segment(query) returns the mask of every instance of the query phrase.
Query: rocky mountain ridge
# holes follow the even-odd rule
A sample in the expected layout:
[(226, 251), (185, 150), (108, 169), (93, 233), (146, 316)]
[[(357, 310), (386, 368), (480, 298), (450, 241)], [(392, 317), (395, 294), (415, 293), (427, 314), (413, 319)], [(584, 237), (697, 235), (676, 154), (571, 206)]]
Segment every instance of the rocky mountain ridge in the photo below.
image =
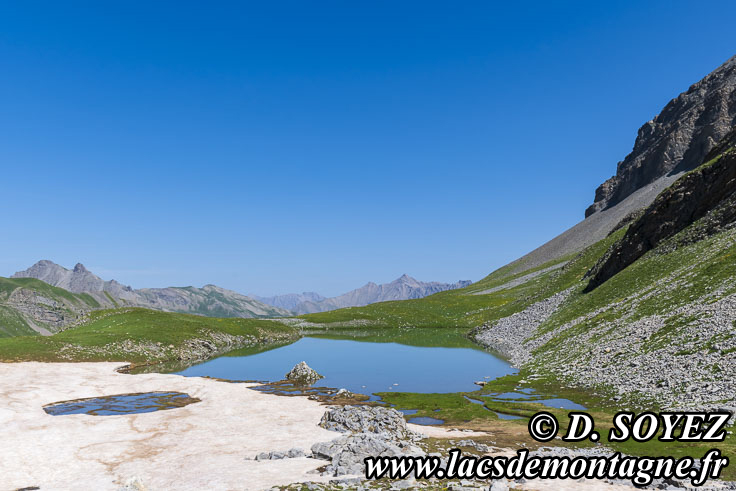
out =
[(106, 281), (95, 275), (80, 263), (70, 270), (48, 260), (41, 260), (26, 270), (15, 273), (11, 278), (34, 278), (71, 292), (88, 294), (104, 308), (111, 308), (123, 306), (134, 306), (172, 312), (186, 313), (217, 317), (231, 317), (254, 318), (277, 317), (291, 315), (289, 311), (268, 305), (236, 292), (212, 285), (206, 285), (201, 288), (191, 287), (177, 287), (134, 289), (123, 285), (114, 280)]
[[(263, 302), (272, 305), (290, 305), (290, 310), (298, 314), (317, 313), (349, 307), (357, 307), (379, 302), (422, 298), (443, 291), (467, 287), (473, 282), (466, 280), (462, 280), (455, 283), (421, 282), (405, 274), (390, 283), (380, 284), (370, 282), (359, 288), (338, 296), (327, 298), (315, 293), (294, 294), (272, 297), (254, 297)], [(290, 304), (296, 299), (301, 301)]]
[(586, 217), (617, 204), (638, 189), (666, 175), (690, 170), (698, 166), (719, 141), (731, 130), (736, 122), (736, 55), (668, 103), (659, 114), (640, 128), (632, 151), (624, 160), (618, 163), (616, 175), (607, 180), (596, 189), (594, 202), (585, 212)]

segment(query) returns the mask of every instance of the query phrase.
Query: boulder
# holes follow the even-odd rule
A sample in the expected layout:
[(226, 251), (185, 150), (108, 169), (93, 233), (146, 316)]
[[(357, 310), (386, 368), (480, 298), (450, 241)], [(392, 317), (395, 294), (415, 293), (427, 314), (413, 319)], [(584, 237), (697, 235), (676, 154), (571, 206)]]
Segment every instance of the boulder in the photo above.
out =
[(319, 425), (326, 429), (346, 433), (385, 433), (388, 439), (396, 440), (412, 438), (413, 434), (408, 428), (402, 414), (394, 409), (376, 406), (342, 406), (325, 412)]
[(286, 380), (293, 382), (299, 385), (310, 385), (323, 378), (323, 377), (310, 367), (309, 367), (304, 360), (293, 367), (285, 376)]
[(393, 409), (381, 407), (351, 406), (329, 409), (323, 416), (319, 425), (329, 430), (341, 432), (343, 436), (329, 442), (321, 442), (312, 446), (311, 450), (314, 457), (332, 462), (326, 467), (326, 473), (336, 476), (364, 474), (364, 458), (371, 456), (422, 456), (426, 453), (413, 442), (420, 437), (407, 428), (405, 420), (399, 412)]

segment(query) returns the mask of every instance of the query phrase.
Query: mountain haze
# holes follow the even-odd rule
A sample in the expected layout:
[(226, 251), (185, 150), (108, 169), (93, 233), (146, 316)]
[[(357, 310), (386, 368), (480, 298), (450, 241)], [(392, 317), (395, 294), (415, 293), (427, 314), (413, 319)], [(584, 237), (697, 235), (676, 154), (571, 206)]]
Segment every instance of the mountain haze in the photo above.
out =
[(298, 312), (298, 306), (303, 303), (317, 303), (327, 299), (323, 296), (315, 292), (304, 292), (300, 294), (288, 294), (266, 297), (262, 297), (255, 295), (251, 295), (251, 297), (263, 303), (294, 312)]
[(298, 314), (324, 312), (349, 307), (363, 306), (378, 302), (414, 299), (422, 298), (443, 291), (466, 287), (472, 283), (471, 281), (459, 281), (455, 283), (421, 282), (405, 274), (392, 282), (383, 284), (368, 283), (362, 287), (335, 297), (327, 298), (315, 293), (293, 294), (271, 297), (254, 297), (263, 302), (272, 305), (282, 306)]

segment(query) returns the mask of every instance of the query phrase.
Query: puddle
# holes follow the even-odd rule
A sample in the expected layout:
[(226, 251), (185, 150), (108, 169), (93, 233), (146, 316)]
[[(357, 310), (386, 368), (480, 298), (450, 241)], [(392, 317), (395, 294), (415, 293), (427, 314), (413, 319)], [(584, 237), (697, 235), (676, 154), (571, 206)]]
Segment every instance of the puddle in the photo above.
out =
[(439, 425), (444, 423), (444, 420), (434, 418), (430, 417), (415, 417), (408, 420), (409, 424), (410, 423), (421, 425)]
[[(493, 399), (506, 400), (516, 400), (531, 399), (535, 397), (531, 392), (523, 392), (508, 392), (500, 394), (485, 396)], [(523, 390), (528, 390), (527, 388)]]
[(200, 401), (199, 399), (191, 397), (187, 394), (179, 392), (150, 392), (146, 393), (125, 394), (64, 401), (44, 406), (43, 408), (46, 413), (55, 416), (59, 415), (82, 414), (101, 416), (145, 413), (182, 407)]
[(567, 399), (557, 398), (552, 398), (554, 399), (549, 399), (534, 401), (542, 404), (548, 407), (553, 408), (557, 408), (571, 410), (585, 410), (587, 407), (574, 402)]
[(415, 414), (419, 411), (415, 409), (399, 409), (397, 410), (406, 416), (407, 416)]
[(586, 410), (585, 406), (563, 398), (548, 398), (544, 399), (540, 394), (535, 394), (533, 389), (529, 388), (525, 388), (518, 391), (498, 394), (492, 394), (482, 396), (497, 401), (527, 403), (537, 403), (551, 408), (571, 410)]

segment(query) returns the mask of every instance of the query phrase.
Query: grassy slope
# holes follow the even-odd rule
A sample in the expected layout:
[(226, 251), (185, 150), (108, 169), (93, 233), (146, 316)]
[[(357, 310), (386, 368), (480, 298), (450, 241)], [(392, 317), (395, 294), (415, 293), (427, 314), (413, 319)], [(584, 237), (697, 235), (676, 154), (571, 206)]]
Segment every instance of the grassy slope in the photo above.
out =
[[(666, 345), (683, 346), (689, 343), (690, 349), (682, 353), (711, 352), (728, 341), (730, 345), (736, 331), (704, 338), (688, 339), (680, 327), (698, 321), (698, 316), (675, 314), (674, 310), (688, 305), (713, 303), (726, 296), (736, 293), (736, 283), (734, 276), (736, 269), (736, 231), (731, 228), (693, 243), (693, 237), (701, 237), (700, 233), (709, 217), (706, 215), (670, 238), (666, 239), (627, 267), (590, 292), (584, 293), (578, 289), (558, 311), (539, 328), (539, 335), (551, 332), (568, 322), (589, 314), (589, 318), (572, 328), (558, 334), (537, 350), (536, 355), (541, 364), (550, 357), (584, 359), (584, 353), (590, 346), (573, 347), (581, 343), (571, 343), (573, 338), (585, 334), (596, 326), (623, 320), (630, 322), (652, 315), (664, 316), (664, 326), (646, 341), (643, 349), (650, 352)], [(692, 174), (712, 166), (735, 149), (725, 147), (724, 152), (684, 175), (673, 186), (683, 182)], [(720, 355), (727, 355), (735, 348), (720, 348)]]
[(90, 314), (90, 320), (85, 324), (48, 337), (28, 336), (0, 339), (0, 361), (32, 360), (45, 361), (126, 361), (137, 362), (174, 360), (189, 340), (204, 339), (215, 344), (223, 342), (229, 337), (245, 337), (253, 343), (279, 339), (293, 338), (296, 334), (295, 330), (278, 322), (254, 319), (223, 319), (171, 313), (136, 308), (128, 309), (97, 311)]
[(8, 278), (0, 277), (0, 338), (15, 336), (32, 335), (38, 334), (28, 324), (21, 314), (11, 307), (4, 303), (14, 291), (20, 288), (32, 291), (57, 303), (57, 310), (65, 315), (72, 317), (76, 315), (75, 309), (82, 311), (101, 307), (94, 298), (87, 294), (75, 294), (61, 288), (57, 288), (37, 279), (29, 278)]
[(37, 335), (37, 333), (28, 324), (18, 311), (10, 307), (4, 305), (0, 305), (0, 338), (19, 336)]

